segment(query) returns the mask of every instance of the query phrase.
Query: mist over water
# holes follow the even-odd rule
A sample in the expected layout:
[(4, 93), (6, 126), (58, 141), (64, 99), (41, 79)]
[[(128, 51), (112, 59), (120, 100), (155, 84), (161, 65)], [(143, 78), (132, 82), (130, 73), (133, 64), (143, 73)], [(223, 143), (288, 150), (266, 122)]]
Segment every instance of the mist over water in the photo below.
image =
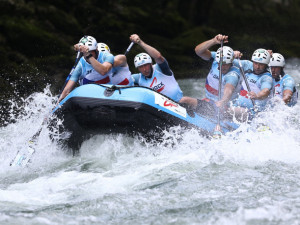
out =
[[(241, 124), (240, 128), (218, 140), (210, 140), (201, 136), (195, 129), (183, 131), (181, 127), (175, 127), (164, 133), (164, 141), (160, 143), (145, 143), (140, 136), (130, 137), (123, 135), (97, 135), (84, 142), (81, 147), (79, 156), (73, 157), (55, 140), (51, 140), (49, 134), (50, 130), (44, 126), (37, 142), (37, 148), (31, 164), (25, 168), (10, 167), (9, 163), (15, 155), (18, 149), (26, 147), (28, 141), (40, 127), (44, 118), (54, 106), (56, 97), (51, 94), (50, 87), (46, 87), (43, 93), (35, 93), (23, 101), (22, 107), (12, 104), (12, 111), (20, 109), (22, 114), (14, 118), (16, 122), (0, 129), (0, 224), (7, 224), (299, 224), (300, 204), (300, 105), (290, 108), (279, 104), (271, 110), (263, 113), (250, 124)], [(203, 98), (204, 80), (188, 79), (178, 81), (186, 95)], [(300, 71), (297, 62), (287, 66), (286, 72), (294, 77), (298, 85), (300, 81)], [(262, 122), (270, 127), (272, 131), (258, 132), (255, 127)]]

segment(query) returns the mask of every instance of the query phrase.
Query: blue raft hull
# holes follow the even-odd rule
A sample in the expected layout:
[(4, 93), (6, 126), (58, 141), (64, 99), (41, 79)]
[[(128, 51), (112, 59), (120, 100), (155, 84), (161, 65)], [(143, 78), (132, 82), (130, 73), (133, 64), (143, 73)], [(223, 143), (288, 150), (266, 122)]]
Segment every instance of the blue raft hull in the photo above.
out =
[[(161, 131), (173, 126), (180, 125), (187, 128), (193, 127), (198, 129), (204, 135), (211, 135), (214, 131), (217, 122), (215, 118), (211, 118), (189, 110), (176, 103), (167, 97), (145, 87), (132, 87), (104, 85), (88, 84), (79, 87), (72, 91), (52, 112), (56, 114), (63, 119), (63, 127), (72, 134), (68, 141), (68, 145), (73, 148), (78, 148), (84, 139), (94, 134), (124, 133), (129, 134), (141, 134), (147, 137), (159, 138)], [(231, 121), (221, 121), (221, 128), (224, 133), (235, 130), (239, 126)]]

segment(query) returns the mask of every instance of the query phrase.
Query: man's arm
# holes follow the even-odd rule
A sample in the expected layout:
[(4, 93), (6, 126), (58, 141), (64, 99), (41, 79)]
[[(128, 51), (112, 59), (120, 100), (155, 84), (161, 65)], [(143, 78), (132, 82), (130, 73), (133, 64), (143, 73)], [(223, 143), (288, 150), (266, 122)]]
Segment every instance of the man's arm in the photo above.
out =
[(270, 90), (267, 88), (262, 89), (259, 93), (256, 94), (255, 92), (250, 92), (249, 94), (250, 98), (258, 100), (262, 100), (266, 98), (267, 98), (270, 93)]
[[(247, 60), (240, 60), (241, 64), (242, 64), (242, 68), (244, 72), (245, 73), (250, 70), (251, 72), (253, 69), (253, 63), (251, 61)], [(234, 59), (233, 61), (233, 65), (239, 68), (240, 68), (239, 61), (238, 59)]]
[(295, 83), (293, 78), (289, 76), (285, 77), (287, 78), (284, 77), (283, 84), (283, 98), (282, 98), (286, 105), (287, 104), (291, 101), (291, 100), (293, 93), (293, 91), (295, 87)]
[(142, 47), (156, 62), (156, 63), (160, 64), (164, 62), (165, 59), (164, 58), (158, 50), (142, 41), (138, 35), (137, 34), (133, 34), (130, 36), (130, 40)]
[(291, 90), (287, 89), (283, 91), (283, 98), (282, 99), (285, 103), (286, 104), (290, 103), (293, 93)]
[(214, 103), (219, 107), (221, 107), (228, 103), (227, 102), (231, 100), (232, 95), (235, 89), (238, 84), (239, 80), (239, 76), (237, 73), (233, 72), (229, 72), (226, 76), (225, 74), (225, 83), (224, 92), (221, 100)]
[(72, 91), (76, 84), (77, 83), (72, 80), (69, 80), (66, 85), (61, 95), (60, 96), (59, 100), (57, 101), (60, 102), (62, 100)]
[(235, 88), (233, 85), (228, 83), (229, 84), (226, 84), (224, 88), (224, 92), (221, 100), (216, 102), (215, 103), (217, 107), (221, 107), (227, 104), (228, 100), (229, 102), (230, 100)]
[(249, 93), (250, 98), (256, 99), (258, 100), (262, 100), (268, 97), (272, 88), (272, 86), (273, 82), (271, 77), (266, 75), (264, 75), (261, 79), (261, 91), (258, 93), (257, 94), (254, 92), (253, 91)]
[(72, 74), (71, 75), (71, 76), (64, 89), (58, 101), (60, 102), (62, 100), (70, 93), (75, 86), (77, 81), (78, 81), (81, 74), (82, 68), (82, 66), (80, 62), (79, 62), (75, 68)]
[(95, 70), (100, 74), (104, 76), (104, 74), (105, 76), (110, 69), (111, 71), (112, 65), (112, 64), (108, 62), (103, 62), (103, 64), (102, 64), (99, 62), (93, 57), (92, 56), (89, 60), (90, 63)]
[(105, 75), (110, 71), (114, 63), (114, 58), (112, 54), (108, 53), (104, 53), (103, 59), (104, 57), (104, 62), (101, 64), (98, 60), (93, 57), (89, 58), (89, 61), (93, 68), (99, 73), (104, 76)]
[(127, 61), (127, 59), (125, 55), (116, 55), (114, 58), (113, 68), (114, 67), (126, 67), (128, 66)]
[(198, 56), (207, 61), (210, 60), (211, 56), (211, 52), (208, 49), (214, 45), (219, 44), (220, 44), (222, 40), (226, 43), (228, 42), (228, 36), (223, 35), (219, 34), (210, 40), (203, 42), (200, 44), (196, 46), (195, 51)]
[[(111, 69), (114, 62), (114, 58), (112, 54), (108, 53), (104, 53), (104, 61), (105, 62), (101, 63), (95, 58), (96, 56), (96, 50), (88, 60), (87, 58), (87, 60), (98, 73), (104, 76), (107, 72)], [(79, 50), (79, 51), (83, 53), (83, 56), (86, 57), (90, 55), (91, 53), (89, 50), (88, 46), (82, 45), (75, 45), (74, 48)]]
[(164, 62), (160, 64), (157, 64), (161, 72), (166, 75), (171, 76), (172, 76), (173, 73), (172, 72), (168, 64), (167, 60), (164, 60)]

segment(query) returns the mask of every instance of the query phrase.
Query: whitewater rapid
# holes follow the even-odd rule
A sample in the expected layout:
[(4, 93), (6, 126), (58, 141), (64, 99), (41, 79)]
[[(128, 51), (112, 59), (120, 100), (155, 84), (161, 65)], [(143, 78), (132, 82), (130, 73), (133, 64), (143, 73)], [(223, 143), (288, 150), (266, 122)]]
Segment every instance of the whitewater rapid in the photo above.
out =
[[(0, 224), (7, 224), (300, 224), (300, 103), (291, 108), (279, 104), (273, 110), (263, 113), (250, 124), (241, 124), (240, 128), (218, 140), (210, 140), (201, 136), (195, 129), (182, 132), (181, 127), (175, 127), (164, 133), (164, 141), (158, 144), (144, 142), (141, 137), (129, 137), (125, 135), (97, 135), (84, 142), (81, 147), (79, 156), (73, 157), (55, 140), (50, 139), (49, 134), (50, 130), (44, 126), (37, 142), (37, 150), (29, 166), (25, 168), (11, 167), (9, 165), (17, 150), (26, 146), (29, 139), (41, 126), (44, 118), (54, 106), (56, 97), (51, 94), (49, 86), (41, 93), (35, 93), (23, 101), (23, 106), (12, 105), (12, 112), (21, 106), (23, 114), (14, 118), (16, 122), (0, 128)], [(179, 81), (183, 91), (194, 97), (203, 97), (204, 80), (188, 79)], [(300, 72), (299, 67), (287, 64), (287, 72), (295, 77), (296, 83), (300, 83)], [(261, 122), (269, 126), (271, 131), (257, 132), (256, 127)]]

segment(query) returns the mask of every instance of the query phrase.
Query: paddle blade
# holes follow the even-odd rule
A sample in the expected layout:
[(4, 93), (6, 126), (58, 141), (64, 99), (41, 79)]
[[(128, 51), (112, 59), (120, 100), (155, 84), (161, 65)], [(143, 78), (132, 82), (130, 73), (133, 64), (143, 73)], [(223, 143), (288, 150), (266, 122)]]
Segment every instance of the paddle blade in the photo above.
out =
[(268, 125), (261, 123), (257, 126), (256, 130), (259, 132), (272, 132), (272, 131)]
[(16, 166), (25, 167), (29, 162), (33, 155), (35, 151), (33, 147), (30, 144), (26, 150), (24, 150), (18, 151), (17, 154), (13, 160), (10, 164), (10, 166)]
[(220, 139), (222, 136), (221, 128), (220, 125), (217, 125), (215, 128), (213, 135), (213, 138), (216, 139)]

